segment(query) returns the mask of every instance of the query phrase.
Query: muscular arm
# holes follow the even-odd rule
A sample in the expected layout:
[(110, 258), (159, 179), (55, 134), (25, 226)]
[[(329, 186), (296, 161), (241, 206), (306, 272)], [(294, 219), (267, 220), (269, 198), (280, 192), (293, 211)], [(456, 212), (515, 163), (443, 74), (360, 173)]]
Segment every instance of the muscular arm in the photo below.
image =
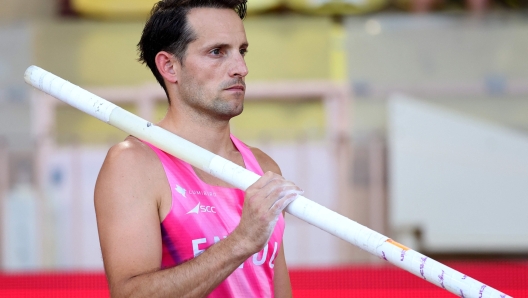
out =
[(275, 219), (283, 209), (295, 196), (299, 189), (279, 176), (268, 173), (247, 190), (241, 221), (238, 227), (225, 239), (212, 246), (199, 256), (181, 265), (165, 270), (160, 270), (162, 246), (160, 227), (161, 217), (159, 210), (162, 203), (161, 197), (167, 184), (162, 167), (156, 155), (145, 145), (134, 139), (130, 139), (110, 149), (99, 175), (95, 192), (95, 204), (99, 234), (105, 267), (112, 297), (202, 297), (209, 293), (226, 278), (245, 260), (262, 248), (273, 230)]

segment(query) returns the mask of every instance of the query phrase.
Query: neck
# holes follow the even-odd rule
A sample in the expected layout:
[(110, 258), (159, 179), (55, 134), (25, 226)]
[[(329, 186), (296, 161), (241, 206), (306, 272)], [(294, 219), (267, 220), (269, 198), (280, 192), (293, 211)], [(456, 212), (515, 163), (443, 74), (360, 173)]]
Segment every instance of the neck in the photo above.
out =
[(230, 138), (230, 131), (229, 120), (225, 120), (211, 119), (211, 117), (205, 116), (194, 110), (185, 108), (180, 106), (177, 108), (171, 105), (164, 119), (158, 123), (159, 126), (197, 145), (203, 148), (223, 157), (227, 157), (232, 150), (236, 150)]

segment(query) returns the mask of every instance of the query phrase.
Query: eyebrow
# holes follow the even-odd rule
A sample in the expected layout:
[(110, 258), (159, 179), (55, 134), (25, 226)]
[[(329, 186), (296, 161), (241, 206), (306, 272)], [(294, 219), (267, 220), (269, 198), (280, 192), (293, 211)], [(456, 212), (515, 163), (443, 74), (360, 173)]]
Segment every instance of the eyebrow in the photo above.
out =
[[(215, 43), (217, 44), (212, 44), (205, 47), (209, 49), (214, 48), (221, 48), (230, 47), (230, 44), (224, 43)], [(248, 47), (249, 45), (248, 43), (244, 43), (239, 47)]]

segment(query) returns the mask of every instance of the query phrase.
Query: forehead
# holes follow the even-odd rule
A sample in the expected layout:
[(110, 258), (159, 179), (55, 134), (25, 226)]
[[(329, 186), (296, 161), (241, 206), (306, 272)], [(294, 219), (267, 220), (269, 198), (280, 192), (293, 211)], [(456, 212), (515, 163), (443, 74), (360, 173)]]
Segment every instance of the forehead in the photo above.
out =
[(189, 24), (197, 37), (196, 41), (200, 43), (207, 42), (234, 42), (247, 43), (243, 22), (235, 11), (230, 9), (206, 8), (194, 8), (188, 13), (187, 18)]

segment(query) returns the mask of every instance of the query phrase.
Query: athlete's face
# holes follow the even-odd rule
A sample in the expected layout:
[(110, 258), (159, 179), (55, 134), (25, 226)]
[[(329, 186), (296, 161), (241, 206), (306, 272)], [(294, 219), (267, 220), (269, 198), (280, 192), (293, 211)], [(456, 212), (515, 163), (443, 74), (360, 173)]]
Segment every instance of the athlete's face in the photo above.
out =
[(196, 8), (191, 10), (188, 14), (188, 22), (195, 34), (197, 39), (189, 44), (185, 56), (178, 81), (181, 97), (183, 101), (199, 111), (220, 119), (227, 120), (240, 114), (243, 109), (243, 101), (245, 93), (245, 77), (248, 71), (244, 58), (248, 45), (242, 19), (231, 9)]

